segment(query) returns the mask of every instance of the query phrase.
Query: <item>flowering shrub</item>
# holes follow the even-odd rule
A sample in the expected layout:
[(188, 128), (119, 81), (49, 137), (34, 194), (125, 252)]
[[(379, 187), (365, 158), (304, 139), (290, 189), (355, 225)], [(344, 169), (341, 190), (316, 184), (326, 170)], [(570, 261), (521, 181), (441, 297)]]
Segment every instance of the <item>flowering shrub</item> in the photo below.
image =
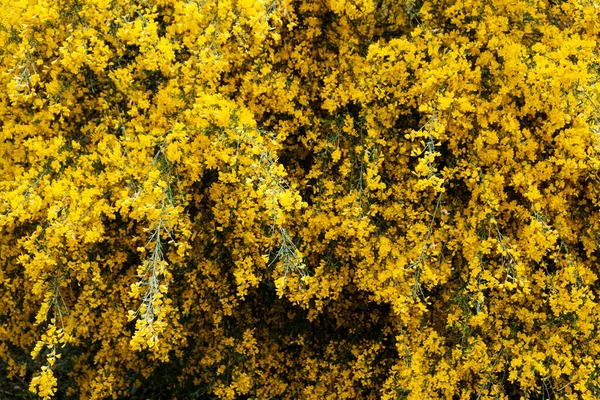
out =
[(599, 61), (600, 5), (591, 0), (401, 0), (258, 0), (15, 0), (0, 3), (0, 395), (16, 397), (103, 399), (110, 398), (455, 399), (568, 398), (600, 398), (600, 309), (597, 304), (600, 239), (600, 118)]

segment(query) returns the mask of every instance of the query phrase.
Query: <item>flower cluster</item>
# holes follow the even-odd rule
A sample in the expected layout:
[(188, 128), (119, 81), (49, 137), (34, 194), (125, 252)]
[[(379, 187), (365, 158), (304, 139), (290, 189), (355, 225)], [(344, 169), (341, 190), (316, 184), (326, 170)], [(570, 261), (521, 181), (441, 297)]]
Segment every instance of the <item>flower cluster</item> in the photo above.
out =
[(600, 244), (600, 6), (592, 0), (256, 0), (14, 0), (0, 3), (0, 374), (0, 397), (35, 393), (41, 398), (196, 398), (419, 399), (600, 398), (600, 308), (597, 303)]

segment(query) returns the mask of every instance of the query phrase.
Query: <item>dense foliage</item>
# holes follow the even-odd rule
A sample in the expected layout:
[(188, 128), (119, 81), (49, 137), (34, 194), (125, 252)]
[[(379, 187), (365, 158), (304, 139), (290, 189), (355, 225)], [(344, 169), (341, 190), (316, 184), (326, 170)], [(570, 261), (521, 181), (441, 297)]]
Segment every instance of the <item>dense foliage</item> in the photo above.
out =
[(118, 398), (419, 399), (600, 398), (599, 286), (600, 218), (599, 5), (595, 0), (266, 0), (10, 0), (0, 2), (0, 397)]

